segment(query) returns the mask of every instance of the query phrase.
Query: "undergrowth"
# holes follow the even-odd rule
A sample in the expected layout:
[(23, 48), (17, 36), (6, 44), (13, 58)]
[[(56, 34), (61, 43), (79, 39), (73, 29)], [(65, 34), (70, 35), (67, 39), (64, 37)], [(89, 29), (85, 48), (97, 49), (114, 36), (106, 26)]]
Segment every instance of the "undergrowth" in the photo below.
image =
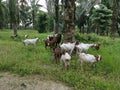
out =
[[(88, 64), (84, 64), (83, 69), (84, 67), (84, 71), (81, 71), (80, 66), (80, 62), (78, 62), (78, 58), (77, 55), (73, 55), (71, 62), (71, 66), (69, 70), (65, 70), (63, 65), (61, 64), (56, 64), (51, 50), (48, 48), (46, 49), (44, 45), (44, 41), (49, 33), (45, 33), (41, 34), (37, 33), (37, 31), (33, 30), (22, 30), (18, 31), (19, 37), (13, 39), (9, 37), (13, 34), (11, 30), (2, 30), (4, 31), (0, 31), (0, 71), (3, 72), (9, 72), (18, 74), (22, 76), (27, 75), (33, 75), (37, 74), (38, 75), (42, 75), (48, 79), (57, 80), (67, 84), (72, 87), (73, 87), (77, 90), (120, 90), (120, 62), (119, 55), (120, 45), (120, 41), (119, 37), (114, 40), (112, 40), (108, 37), (104, 37), (98, 36), (94, 34), (82, 35), (84, 34), (77, 34), (75, 38), (81, 42), (88, 43), (100, 43), (101, 45), (100, 50), (97, 51), (91, 48), (91, 49), (87, 52), (95, 55), (99, 55), (98, 54), (102, 55), (102, 61), (96, 63), (95, 67), (92, 67)], [(30, 46), (24, 46), (22, 42), (23, 39), (24, 41), (24, 35), (27, 34), (29, 35), (28, 39), (29, 38), (39, 37), (39, 41), (38, 41), (36, 46), (28, 45)]]

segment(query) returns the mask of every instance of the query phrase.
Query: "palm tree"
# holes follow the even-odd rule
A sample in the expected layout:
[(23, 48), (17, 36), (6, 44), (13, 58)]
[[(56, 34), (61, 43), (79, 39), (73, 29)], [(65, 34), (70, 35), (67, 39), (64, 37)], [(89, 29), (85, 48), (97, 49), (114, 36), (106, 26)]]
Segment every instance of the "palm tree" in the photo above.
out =
[(60, 32), (58, 31), (59, 19), (59, 0), (54, 0), (55, 8), (55, 14), (54, 19), (55, 17), (54, 21), (55, 19), (54, 24), (54, 29), (55, 33), (56, 33)]
[(29, 0), (31, 9), (32, 17), (33, 28), (35, 29), (36, 22), (35, 17), (36, 19), (37, 10), (38, 12), (39, 7), (41, 7), (41, 5), (39, 3), (40, 0)]
[(54, 20), (54, 32), (57, 33), (59, 32), (58, 27), (59, 29), (59, 0), (46, 0), (47, 8), (49, 16), (53, 18)]
[(17, 30), (17, 16), (18, 6), (18, 2), (17, 1), (19, 0), (9, 0), (8, 3), (9, 10), (10, 22), (10, 26), (11, 30), (13, 28), (14, 32), (13, 30), (14, 33), (14, 36), (17, 36), (18, 35)]
[(120, 0), (113, 0), (112, 4), (112, 8), (111, 8), (113, 11), (112, 16), (111, 20), (112, 19), (111, 29), (110, 36), (113, 40), (115, 37), (115, 33), (117, 30), (118, 22), (117, 18), (118, 20), (118, 18), (119, 4)]
[(29, 12), (31, 8), (30, 7), (28, 4), (27, 0), (19, 0), (19, 13), (20, 25), (21, 23), (23, 28), (24, 26), (24, 29), (29, 25), (32, 23), (32, 16), (30, 12)]
[[(84, 34), (84, 25), (88, 24), (86, 25), (88, 25), (89, 28), (89, 20), (88, 22), (89, 18), (89, 17), (91, 14), (91, 10), (92, 10), (94, 5), (100, 3), (100, 0), (77, 0), (78, 6), (77, 4), (76, 11), (76, 23), (81, 33), (82, 31)], [(90, 27), (89, 29), (88, 27), (87, 33), (89, 31), (90, 33)]]
[(4, 26), (5, 18), (4, 19), (5, 16), (5, 12), (4, 14), (5, 10), (5, 5), (3, 1), (1, 0), (0, 1), (0, 28), (1, 30)]
[(75, 11), (76, 7), (75, 2), (77, 0), (65, 0), (64, 3), (64, 22), (63, 35), (64, 42), (67, 42), (75, 40), (74, 39), (75, 25)]

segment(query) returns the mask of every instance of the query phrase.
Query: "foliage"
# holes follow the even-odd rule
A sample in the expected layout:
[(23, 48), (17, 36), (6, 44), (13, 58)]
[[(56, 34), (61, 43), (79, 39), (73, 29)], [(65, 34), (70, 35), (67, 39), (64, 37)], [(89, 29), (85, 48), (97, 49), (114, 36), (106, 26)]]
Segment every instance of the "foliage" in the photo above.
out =
[(37, 29), (39, 33), (47, 32), (46, 31), (47, 27), (46, 29), (47, 25), (47, 15), (44, 13), (39, 13), (37, 25)]
[[(96, 0), (77, 0), (77, 4), (78, 4), (76, 8), (76, 23), (81, 33), (82, 31), (84, 34), (85, 30), (84, 32), (84, 26), (88, 24), (89, 16), (90, 14), (91, 16), (91, 11), (93, 7), (97, 2)], [(89, 29), (89, 26), (88, 27)]]
[(90, 17), (90, 21), (91, 21), (93, 27), (96, 27), (98, 33), (100, 33), (100, 35), (104, 35), (107, 34), (109, 29), (110, 29), (109, 26), (111, 25), (111, 21), (112, 11), (105, 6), (106, 5), (100, 4), (99, 6), (101, 7), (97, 9), (93, 9), (93, 13)]
[(75, 38), (75, 39), (80, 41), (81, 42), (99, 42), (100, 40), (97, 36), (97, 35), (93, 33), (94, 34), (84, 34), (76, 33)]
[(52, 17), (48, 16), (47, 21), (47, 25), (48, 23), (47, 28), (48, 33), (49, 32), (53, 32), (54, 24), (54, 19)]
[(5, 27), (6, 21), (8, 17), (7, 16), (8, 10), (7, 9), (4, 1), (0, 0), (0, 29), (4, 28)]

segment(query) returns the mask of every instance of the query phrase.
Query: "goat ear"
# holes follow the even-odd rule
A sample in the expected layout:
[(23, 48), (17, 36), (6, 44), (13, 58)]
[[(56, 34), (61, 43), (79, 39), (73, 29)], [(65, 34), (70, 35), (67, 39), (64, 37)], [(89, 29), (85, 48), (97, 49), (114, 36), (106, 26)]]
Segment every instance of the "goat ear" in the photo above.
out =
[(79, 44), (79, 40), (78, 42), (77, 40), (75, 44), (78, 45)]
[(98, 56), (94, 55), (94, 56), (98, 62)]
[(102, 56), (100, 54), (99, 57), (100, 55), (100, 60), (102, 60)]
[(66, 50), (64, 49), (62, 49), (61, 52), (63, 54), (65, 54)]

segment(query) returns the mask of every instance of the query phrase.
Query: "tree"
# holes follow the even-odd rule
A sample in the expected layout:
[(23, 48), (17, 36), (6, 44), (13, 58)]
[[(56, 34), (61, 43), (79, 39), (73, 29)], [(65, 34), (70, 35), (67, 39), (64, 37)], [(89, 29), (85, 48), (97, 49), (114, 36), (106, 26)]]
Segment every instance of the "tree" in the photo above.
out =
[(55, 33), (56, 33), (60, 32), (58, 31), (59, 19), (59, 0), (54, 0), (55, 8), (55, 12), (54, 21), (55, 19), (54, 24), (54, 29)]
[(50, 17), (54, 18), (54, 32), (57, 33), (59, 32), (59, 0), (46, 0), (47, 7), (48, 13)]
[(94, 5), (100, 3), (100, 0), (77, 0), (78, 6), (77, 4), (76, 11), (76, 23), (79, 29), (79, 31), (84, 33), (85, 32), (84, 29), (85, 24), (88, 28), (87, 29), (87, 33), (90, 32), (90, 28), (88, 27), (90, 27), (89, 23), (88, 19), (89, 21), (89, 16), (91, 15), (91, 11), (92, 11)]
[(94, 27), (95, 27), (97, 35), (98, 34), (103, 35), (107, 34), (108, 36), (108, 30), (109, 32), (111, 22), (112, 10), (108, 9), (105, 5), (101, 4), (99, 4), (99, 6), (98, 4), (94, 10), (93, 8), (93, 12), (91, 16), (90, 15), (91, 26)]
[(24, 27), (24, 29), (32, 23), (32, 16), (30, 10), (31, 9), (29, 5), (28, 4), (27, 0), (19, 0), (19, 18), (20, 22), (19, 20), (20, 24), (22, 24), (22, 27)]
[(41, 0), (29, 0), (30, 4), (32, 17), (33, 29), (35, 29), (36, 25), (35, 27), (36, 23), (36, 15), (39, 8), (40, 6), (41, 8), (41, 5), (37, 3)]
[(17, 13), (18, 9), (18, 2), (17, 1), (19, 0), (10, 0), (8, 1), (9, 9), (10, 21), (10, 25), (12, 29), (13, 27), (14, 36), (17, 36), (18, 35), (17, 30), (17, 17), (18, 11)]
[(43, 33), (46, 32), (47, 26), (47, 17), (46, 13), (42, 12), (39, 12), (38, 20), (37, 25), (37, 29), (39, 33)]
[[(118, 11), (118, 33), (120, 37), (120, 8)], [(120, 1), (119, 3), (119, 8), (120, 6)]]
[(111, 28), (110, 32), (110, 36), (113, 40), (115, 37), (115, 33), (117, 30), (118, 22), (118, 18), (119, 4), (120, 0), (113, 0), (112, 5), (112, 9), (111, 7), (112, 11), (113, 11), (111, 20), (112, 20)]
[(64, 42), (67, 42), (75, 40), (74, 39), (74, 36), (75, 32), (74, 34), (75, 30), (75, 8), (76, 10), (75, 0), (64, 0), (64, 22), (63, 35)]
[(0, 29), (3, 29), (5, 22), (5, 14), (6, 8), (4, 2), (1, 0), (0, 1)]

